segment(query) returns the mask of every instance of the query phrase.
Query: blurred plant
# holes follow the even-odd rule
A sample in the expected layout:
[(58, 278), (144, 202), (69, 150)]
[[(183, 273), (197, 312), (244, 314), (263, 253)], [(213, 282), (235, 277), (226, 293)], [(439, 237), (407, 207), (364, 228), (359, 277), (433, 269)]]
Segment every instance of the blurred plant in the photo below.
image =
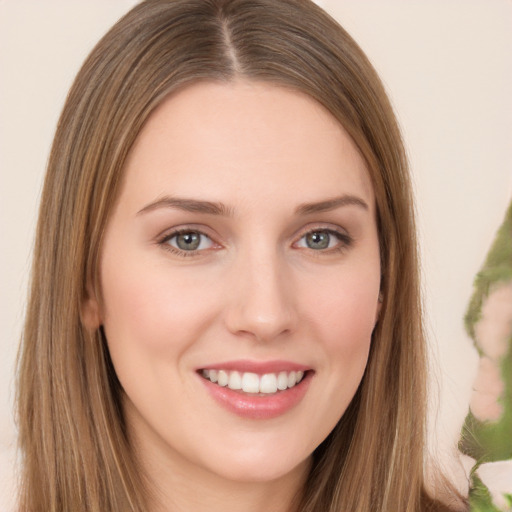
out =
[(512, 474), (512, 254), (512, 202), (482, 268), (475, 278), (474, 289), (465, 318), (465, 326), (480, 356), (480, 364), (470, 404), (470, 409), (464, 424), (459, 448), (461, 452), (477, 461), (471, 473), (471, 487), (469, 495), (471, 510), (475, 512), (493, 512), (512, 511), (512, 476), (503, 488), (502, 479), (488, 476), (493, 474), (493, 463), (500, 461), (508, 461), (498, 467)]

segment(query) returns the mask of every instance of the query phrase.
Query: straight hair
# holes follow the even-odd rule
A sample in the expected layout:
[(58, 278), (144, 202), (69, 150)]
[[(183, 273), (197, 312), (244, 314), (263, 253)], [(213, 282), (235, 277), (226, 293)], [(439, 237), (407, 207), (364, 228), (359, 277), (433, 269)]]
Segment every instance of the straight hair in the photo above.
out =
[(80, 313), (90, 285), (101, 299), (98, 268), (104, 232), (121, 187), (126, 157), (149, 116), (170, 94), (199, 81), (231, 82), (237, 80), (261, 82), (302, 92), (323, 105), (348, 132), (366, 162), (376, 196), (382, 275), (382, 310), (373, 335), (367, 367), (359, 389), (336, 427), (313, 454), (312, 469), (299, 499), (299, 512), (370, 512), (444, 510), (443, 506), (427, 495), (424, 479), (425, 449), (426, 359), (419, 285), (413, 204), (407, 163), (399, 128), (383, 85), (364, 53), (340, 25), (309, 0), (146, 0), (135, 7), (104, 36), (86, 60), (72, 86), (59, 121), (49, 159), (39, 213), (28, 305), (18, 364), (17, 412), (21, 453), (20, 511), (27, 512), (109, 512), (146, 510), (151, 491), (128, 440), (121, 404), (121, 389), (112, 365), (102, 328), (92, 332), (83, 325)]

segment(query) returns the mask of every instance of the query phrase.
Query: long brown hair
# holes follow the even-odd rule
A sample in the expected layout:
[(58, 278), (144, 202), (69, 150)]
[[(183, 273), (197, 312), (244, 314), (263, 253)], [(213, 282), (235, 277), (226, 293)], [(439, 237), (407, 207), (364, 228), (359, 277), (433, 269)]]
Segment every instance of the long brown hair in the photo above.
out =
[(144, 511), (149, 489), (127, 441), (120, 398), (120, 390), (101, 329), (91, 332), (81, 322), (82, 303), (87, 297), (89, 282), (99, 297), (98, 266), (103, 233), (122, 181), (124, 162), (140, 130), (155, 108), (172, 92), (198, 80), (229, 81), (239, 78), (270, 83), (304, 92), (326, 107), (350, 134), (367, 163), (376, 196), (382, 265), (382, 311), (374, 333), (367, 369), (358, 391), (338, 425), (313, 454), (313, 465), (299, 505), (300, 512), (360, 512), (419, 511), (435, 505), (424, 491), (425, 351), (421, 317), (413, 209), (406, 159), (397, 123), (382, 84), (362, 50), (336, 22), (309, 0), (148, 0), (135, 7), (108, 32), (91, 53), (74, 82), (61, 115), (50, 156), (39, 215), (29, 301), (19, 361), (17, 397), (20, 447), (22, 454), (20, 510), (33, 512), (82, 511), (93, 512)]

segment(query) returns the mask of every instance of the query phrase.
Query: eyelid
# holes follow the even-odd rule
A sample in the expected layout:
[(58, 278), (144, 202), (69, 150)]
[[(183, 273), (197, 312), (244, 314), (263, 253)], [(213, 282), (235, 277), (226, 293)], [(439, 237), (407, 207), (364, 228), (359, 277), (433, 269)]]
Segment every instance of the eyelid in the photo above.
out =
[[(217, 240), (217, 237), (209, 233), (210, 229), (205, 229), (204, 226), (193, 225), (187, 225), (177, 226), (166, 230), (156, 238), (156, 243), (164, 249), (179, 256), (200, 256), (205, 255), (213, 250), (217, 250), (223, 247)], [(323, 254), (337, 253), (348, 249), (354, 241), (353, 237), (343, 228), (337, 225), (322, 223), (308, 225), (302, 228), (294, 238), (295, 241), (292, 243), (292, 247), (314, 253), (318, 255)], [(209, 239), (212, 243), (212, 247), (202, 249), (190, 250), (182, 250), (166, 242), (174, 237), (184, 233), (189, 233), (191, 232), (196, 233)], [(330, 247), (323, 249), (314, 249), (306, 247), (299, 247), (297, 244), (307, 235), (316, 232), (326, 232), (335, 237), (340, 241), (335, 247)]]
[[(300, 249), (308, 250), (317, 253), (324, 253), (339, 252), (348, 249), (354, 241), (353, 237), (347, 232), (347, 230), (336, 225), (328, 224), (315, 224), (314, 226), (309, 225), (302, 229), (295, 238), (295, 241), (292, 245)], [(325, 232), (337, 238), (341, 242), (334, 247), (319, 250), (306, 247), (297, 247), (297, 244), (308, 235), (316, 232)]]
[[(172, 228), (166, 230), (156, 238), (156, 243), (165, 250), (176, 255), (189, 257), (192, 256), (199, 256), (212, 250), (218, 249), (222, 247), (211, 234), (207, 233), (208, 230), (204, 229), (204, 227), (199, 227), (195, 225), (186, 225)], [(175, 237), (187, 233), (196, 233), (209, 239), (212, 243), (212, 247), (202, 249), (190, 250), (182, 250), (168, 243), (168, 241)]]

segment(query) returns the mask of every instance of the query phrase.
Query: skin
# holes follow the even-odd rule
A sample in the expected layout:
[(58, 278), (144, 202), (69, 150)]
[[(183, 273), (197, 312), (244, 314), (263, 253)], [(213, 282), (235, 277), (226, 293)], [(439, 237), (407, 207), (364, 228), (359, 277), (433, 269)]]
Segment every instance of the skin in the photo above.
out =
[[(237, 82), (228, 84), (203, 83), (192, 85), (171, 96), (154, 112), (140, 134), (127, 161), (123, 187), (106, 229), (100, 268), (101, 301), (91, 296), (84, 305), (84, 316), (91, 327), (103, 324), (116, 371), (125, 393), (123, 399), (129, 434), (154, 491), (153, 511), (292, 511), (292, 498), (301, 488), (309, 468), (311, 452), (324, 440), (345, 411), (363, 375), (379, 307), (380, 265), (374, 194), (365, 164), (347, 133), (325, 109), (305, 95), (269, 84)], [(241, 359), (253, 361), (285, 360), (310, 367), (312, 376), (304, 399), (283, 414), (271, 419), (249, 419), (236, 415), (212, 399), (197, 371), (214, 363)], [(222, 212), (190, 212), (160, 201), (167, 197), (222, 203)], [(202, 232), (199, 251), (177, 252), (176, 228)], [(300, 206), (349, 196), (358, 200), (335, 205), (325, 211)], [(308, 245), (310, 230), (328, 235), (328, 248), (320, 249)]]

